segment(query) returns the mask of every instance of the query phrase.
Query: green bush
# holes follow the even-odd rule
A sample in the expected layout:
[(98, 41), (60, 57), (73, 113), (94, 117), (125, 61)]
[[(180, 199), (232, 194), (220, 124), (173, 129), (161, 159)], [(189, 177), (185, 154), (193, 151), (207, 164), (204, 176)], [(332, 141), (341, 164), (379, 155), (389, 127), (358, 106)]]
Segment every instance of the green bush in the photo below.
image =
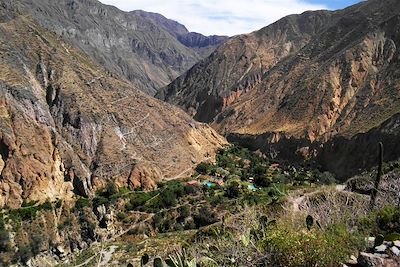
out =
[(269, 203), (270, 201), (270, 197), (266, 193), (262, 191), (259, 191), (255, 193), (254, 192), (250, 192), (244, 195), (243, 200), (243, 202), (251, 206), (252, 206)]
[(235, 198), (239, 196), (240, 194), (240, 184), (236, 181), (232, 181), (226, 188), (225, 193), (227, 197), (231, 198)]
[(218, 205), (223, 203), (224, 201), (223, 196), (221, 194), (217, 194), (210, 197), (209, 196), (209, 200), (208, 200), (211, 206), (216, 207)]
[(184, 191), (186, 195), (194, 195), (198, 192), (198, 188), (194, 186), (188, 185), (187, 185), (184, 187)]
[(46, 211), (51, 210), (53, 209), (52, 203), (51, 202), (47, 200), (47, 201), (40, 205), (39, 206), (39, 210), (48, 210)]
[(400, 208), (393, 206), (386, 206), (386, 207), (370, 213), (366, 215), (361, 217), (357, 220), (357, 224), (360, 230), (362, 231), (367, 235), (371, 235), (375, 236), (380, 235), (386, 235), (392, 233), (400, 233)]
[(79, 198), (76, 202), (74, 208), (74, 209), (78, 211), (84, 208), (85, 207), (90, 207), (90, 200), (85, 198)]
[(136, 192), (130, 195), (130, 200), (125, 206), (125, 207), (128, 211), (131, 210), (135, 210), (147, 212), (155, 212), (159, 209), (160, 205), (159, 202), (160, 200), (159, 191), (154, 191), (150, 192)]
[(292, 267), (305, 266), (339, 266), (341, 263), (346, 262), (351, 254), (363, 248), (364, 244), (363, 237), (354, 233), (350, 233), (345, 225), (331, 225), (328, 229), (322, 230), (316, 228), (309, 230), (304, 228), (298, 229), (289, 223), (281, 224), (268, 230), (265, 238), (262, 242), (263, 249), (271, 254), (271, 258), (267, 265), (272, 266)]
[(141, 193), (136, 193), (131, 195), (130, 197), (130, 201), (126, 204), (126, 209), (129, 210), (136, 210), (143, 205), (152, 197), (151, 194), (145, 193), (139, 192)]
[(203, 174), (205, 175), (210, 173), (213, 167), (213, 165), (209, 163), (205, 162), (201, 162), (201, 163), (197, 165), (196, 170), (198, 173)]
[(176, 192), (171, 189), (166, 189), (168, 190), (163, 190), (160, 194), (160, 198), (159, 204), (160, 202), (160, 208), (169, 208), (175, 206), (177, 203), (177, 199), (176, 201), (177, 195), (174, 193)]
[(114, 181), (108, 181), (108, 183), (107, 183), (105, 192), (109, 197), (115, 194), (119, 193), (119, 190), (117, 186)]
[(36, 206), (32, 206), (34, 207), (24, 207), (19, 209), (11, 210), (10, 213), (10, 217), (11, 217), (13, 221), (18, 221), (20, 220), (25, 221), (29, 221), (33, 220), (36, 216), (37, 211), (38, 213), (38, 207)]
[(108, 206), (110, 202), (106, 197), (100, 196), (98, 196), (93, 199), (93, 205), (95, 208), (100, 206), (103, 205)]
[(268, 177), (267, 175), (257, 175), (256, 177), (255, 175), (254, 181), (257, 186), (262, 187), (266, 187), (270, 186), (272, 182), (273, 182), (272, 177)]
[(214, 223), (218, 221), (216, 216), (215, 213), (213, 213), (209, 207), (205, 206), (202, 206), (199, 211), (193, 216), (194, 222), (197, 228), (209, 225)]
[(190, 209), (189, 205), (186, 205), (179, 207), (178, 211), (179, 213), (180, 220), (182, 221), (186, 218), (190, 216)]
[(320, 174), (319, 173), (318, 179), (319, 177), (319, 181), (321, 184), (325, 184), (328, 185), (337, 183), (337, 181), (334, 175), (335, 174), (333, 174), (329, 172), (324, 172)]
[(378, 228), (386, 234), (395, 232), (400, 233), (400, 208), (393, 206), (386, 206), (377, 212), (376, 220)]
[(217, 165), (220, 167), (228, 169), (232, 169), (235, 168), (235, 164), (234, 160), (230, 154), (226, 153), (221, 155), (221, 154), (216, 156)]

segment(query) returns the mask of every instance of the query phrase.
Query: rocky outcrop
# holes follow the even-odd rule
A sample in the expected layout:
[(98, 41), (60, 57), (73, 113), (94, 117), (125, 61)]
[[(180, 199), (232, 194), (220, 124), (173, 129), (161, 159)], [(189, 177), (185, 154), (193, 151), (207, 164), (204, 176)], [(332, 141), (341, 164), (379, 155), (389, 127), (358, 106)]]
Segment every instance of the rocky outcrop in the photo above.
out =
[[(199, 52), (197, 48), (186, 46), (178, 40), (178, 36), (170, 30), (173, 25), (178, 24), (165, 18), (161, 20), (153, 17), (161, 18), (161, 15), (149, 13), (144, 14), (153, 14), (155, 16), (146, 15), (136, 12), (124, 12), (114, 7), (105, 5), (96, 0), (64, 0), (60, 1), (46, 0), (23, 0), (19, 1), (1, 0), (0, 3), (8, 9), (22, 14), (31, 16), (41, 26), (57, 34), (79, 48), (109, 71), (132, 82), (138, 89), (153, 95), (157, 89), (166, 85), (193, 65), (206, 55)], [(205, 47), (210, 51), (217, 47), (213, 44)], [(180, 34), (181, 30), (176, 27), (172, 27)], [(182, 29), (187, 29), (183, 25), (178, 25)], [(188, 34), (187, 30), (184, 34)]]
[[(281, 155), (287, 154), (289, 158), (300, 158), (313, 159), (342, 176), (346, 173), (348, 177), (361, 168), (371, 166), (371, 147), (375, 147), (378, 141), (384, 141), (387, 147), (398, 147), (398, 131), (396, 124), (386, 127), (384, 122), (395, 121), (400, 110), (400, 52), (399, 14), (400, 6), (399, 1), (387, 1), (369, 0), (346, 9), (333, 12), (324, 11), (306, 12), (300, 15), (289, 16), (257, 32), (232, 38), (206, 59), (202, 61), (157, 94), (159, 98), (181, 107), (196, 119), (208, 122), (220, 132), (243, 144), (249, 145), (248, 140), (259, 140), (252, 147), (267, 150), (278, 147)], [(392, 151), (389, 158), (398, 158), (400, 153)], [(382, 128), (378, 133), (372, 130), (376, 128)], [(389, 132), (383, 129), (390, 128)]]
[[(195, 164), (214, 154), (215, 149), (227, 142), (206, 125), (197, 123), (179, 109), (158, 101), (140, 91), (130, 83), (115, 77), (70, 45), (60, 40), (58, 36), (37, 25), (34, 20), (14, 13), (0, 5), (0, 33), (1, 37), (0, 42), (0, 106), (0, 206), (19, 207), (23, 201), (40, 201), (71, 198), (75, 194), (90, 197), (96, 190), (105, 186), (108, 180), (114, 181), (119, 185), (134, 188), (152, 189), (159, 180), (177, 177), (183, 172), (188, 174)], [(193, 143), (193, 135), (197, 140)]]

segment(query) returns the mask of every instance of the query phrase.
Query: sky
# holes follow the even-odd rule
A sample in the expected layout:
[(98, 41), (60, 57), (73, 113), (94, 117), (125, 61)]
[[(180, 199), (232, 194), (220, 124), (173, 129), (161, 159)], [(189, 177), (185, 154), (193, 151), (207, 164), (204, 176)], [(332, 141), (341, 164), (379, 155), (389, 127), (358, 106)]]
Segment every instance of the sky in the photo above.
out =
[(270, 24), (283, 17), (290, 14), (302, 13), (307, 10), (329, 9), (331, 10), (343, 8), (361, 1), (359, 0), (99, 0), (104, 3), (115, 6), (122, 10), (129, 11), (141, 9), (146, 11), (160, 13), (166, 17), (177, 21), (186, 26), (187, 30), (201, 33), (205, 35), (225, 35), (232, 36), (238, 34), (248, 33), (259, 29)]

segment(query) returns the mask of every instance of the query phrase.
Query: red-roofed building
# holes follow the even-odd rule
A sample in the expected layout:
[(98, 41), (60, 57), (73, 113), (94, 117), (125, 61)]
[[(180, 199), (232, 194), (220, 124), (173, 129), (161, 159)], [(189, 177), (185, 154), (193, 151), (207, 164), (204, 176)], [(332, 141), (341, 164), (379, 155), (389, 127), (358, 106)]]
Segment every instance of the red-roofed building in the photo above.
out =
[(193, 186), (198, 185), (198, 181), (194, 180), (193, 180), (191, 181), (190, 181), (186, 184), (191, 185)]
[(270, 165), (270, 169), (277, 169), (281, 166), (277, 163), (272, 164)]

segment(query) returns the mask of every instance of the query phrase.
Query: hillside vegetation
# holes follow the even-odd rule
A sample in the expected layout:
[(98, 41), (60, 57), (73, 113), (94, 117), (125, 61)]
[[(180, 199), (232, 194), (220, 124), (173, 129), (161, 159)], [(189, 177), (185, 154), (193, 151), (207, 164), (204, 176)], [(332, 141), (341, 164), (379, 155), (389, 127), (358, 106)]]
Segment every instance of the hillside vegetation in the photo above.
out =
[[(306, 166), (294, 166), (236, 146), (231, 146), (217, 152), (216, 163), (204, 162), (196, 167), (197, 172), (184, 180), (162, 183), (153, 191), (132, 191), (118, 187), (110, 181), (104, 191), (100, 191), (92, 198), (79, 198), (70, 203), (58, 202), (39, 205), (35, 203), (26, 203), (20, 209), (4, 211), (2, 217), (1, 246), (4, 265), (11, 262), (26, 262), (37, 254), (33, 261), (41, 264), (48, 258), (65, 266), (74, 266), (82, 263), (86, 266), (95, 266), (104, 253), (111, 253), (106, 266), (124, 266), (131, 262), (136, 267), (143, 255), (149, 255), (150, 262), (159, 257), (168, 263), (170, 258), (198, 262), (202, 266), (305, 266), (336, 266), (349, 261), (351, 255), (358, 256), (359, 251), (366, 251), (371, 245), (368, 241), (369, 237), (397, 238), (396, 233), (400, 232), (400, 212), (396, 201), (397, 191), (391, 187), (400, 180), (400, 166), (396, 162), (384, 165), (380, 192), (375, 210), (369, 210), (369, 195), (361, 194), (359, 188), (367, 186), (375, 171), (365, 173), (349, 181), (348, 186), (336, 186), (333, 175), (310, 169)], [(31, 233), (28, 239), (26, 233)]]

